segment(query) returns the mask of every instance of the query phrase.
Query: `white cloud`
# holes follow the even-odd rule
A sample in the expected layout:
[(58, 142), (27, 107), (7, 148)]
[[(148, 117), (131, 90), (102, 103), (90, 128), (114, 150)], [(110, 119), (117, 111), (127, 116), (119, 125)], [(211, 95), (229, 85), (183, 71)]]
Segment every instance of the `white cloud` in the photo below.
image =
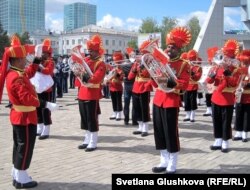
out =
[(59, 33), (59, 32), (63, 31), (63, 19), (59, 18), (58, 19), (54, 19), (52, 15), (48, 13), (45, 16), (46, 30), (48, 30)]
[(118, 17), (113, 17), (112, 15), (108, 14), (106, 15), (102, 18), (103, 19), (99, 21), (98, 20), (97, 25), (100, 26), (107, 28), (112, 28), (110, 27), (117, 28), (122, 28), (124, 25), (124, 21)]
[(206, 18), (207, 14), (207, 12), (197, 11), (195, 12), (191, 12), (190, 14), (182, 16), (178, 18), (177, 19), (179, 23), (180, 26), (185, 26), (190, 19), (195, 16), (196, 17), (198, 18), (200, 26), (202, 26)]
[(106, 14), (101, 20), (97, 22), (97, 25), (100, 26), (108, 28), (112, 28), (121, 29), (126, 29), (132, 31), (138, 31), (139, 28), (142, 22), (142, 20), (134, 18), (128, 18), (125, 20), (120, 19), (122, 18), (112, 16), (111, 14)]

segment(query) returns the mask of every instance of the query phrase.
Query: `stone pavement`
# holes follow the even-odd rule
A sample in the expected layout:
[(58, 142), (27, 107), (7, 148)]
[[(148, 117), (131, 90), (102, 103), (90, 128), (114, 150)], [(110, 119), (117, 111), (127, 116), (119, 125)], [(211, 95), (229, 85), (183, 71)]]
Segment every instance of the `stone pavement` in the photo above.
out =
[[(145, 137), (138, 136), (131, 134), (137, 126), (124, 126), (123, 121), (118, 121), (108, 120), (112, 112), (111, 99), (102, 99), (100, 102), (101, 109), (99, 138), (98, 149), (93, 152), (86, 152), (76, 147), (82, 142), (83, 132), (80, 128), (80, 119), (76, 97), (77, 89), (69, 89), (69, 93), (64, 95), (64, 97), (58, 100), (61, 109), (52, 113), (53, 124), (51, 127), (50, 139), (41, 141), (37, 139), (34, 154), (29, 173), (40, 184), (34, 189), (41, 190), (111, 190), (111, 175), (114, 173), (123, 173), (141, 174), (152, 173), (151, 168), (159, 163), (159, 151), (155, 151), (152, 121), (150, 124), (149, 136)], [(177, 173), (250, 173), (250, 143), (234, 142), (230, 141), (230, 153), (223, 153), (219, 151), (210, 151), (209, 146), (214, 142), (212, 130), (211, 117), (203, 117), (202, 115), (205, 111), (205, 106), (200, 106), (197, 115), (195, 123), (185, 122), (182, 121), (185, 115), (183, 109), (181, 108), (179, 120), (179, 128), (181, 148), (179, 156)], [(10, 175), (12, 150), (12, 130), (9, 120), (9, 109), (4, 107), (8, 102), (7, 96), (5, 91), (2, 104), (0, 106), (0, 125), (1, 129), (0, 134), (0, 190), (9, 190), (13, 189)]]

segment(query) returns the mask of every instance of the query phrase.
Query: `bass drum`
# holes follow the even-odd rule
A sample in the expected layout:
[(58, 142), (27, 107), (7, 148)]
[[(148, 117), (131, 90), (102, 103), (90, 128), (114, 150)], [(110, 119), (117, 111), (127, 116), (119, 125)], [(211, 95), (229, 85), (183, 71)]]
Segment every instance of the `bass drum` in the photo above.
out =
[(214, 66), (209, 65), (207, 66), (202, 66), (202, 75), (199, 81), (198, 80), (199, 90), (197, 91), (201, 92), (204, 91), (206, 93), (212, 94), (214, 92), (215, 88), (214, 84), (209, 84), (205, 82), (208, 75), (210, 71), (213, 67)]

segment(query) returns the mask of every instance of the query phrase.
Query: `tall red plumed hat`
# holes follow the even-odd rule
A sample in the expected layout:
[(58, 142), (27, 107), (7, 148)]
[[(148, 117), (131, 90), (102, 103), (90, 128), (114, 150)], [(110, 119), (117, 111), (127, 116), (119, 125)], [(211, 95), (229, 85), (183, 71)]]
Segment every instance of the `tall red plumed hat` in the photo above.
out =
[(193, 50), (189, 50), (187, 53), (187, 59), (190, 61), (197, 61), (198, 57), (199, 57), (198, 52), (192, 49)]
[(211, 47), (207, 49), (207, 54), (208, 62), (212, 62), (213, 59), (216, 53), (219, 49), (218, 47)]
[(134, 49), (131, 47), (127, 47), (126, 49), (126, 53), (129, 55), (132, 53), (134, 53)]
[(139, 49), (140, 53), (145, 54), (146, 53), (150, 53), (147, 49), (146, 51), (146, 47), (148, 47), (148, 45), (152, 42), (149, 40), (145, 40), (147, 41), (142, 41), (144, 42), (140, 45)]
[(250, 64), (250, 50), (248, 49), (246, 50), (242, 50), (236, 57), (238, 60), (247, 64)]
[(182, 48), (189, 44), (191, 40), (192, 36), (190, 32), (187, 28), (183, 27), (177, 27), (173, 29), (167, 34), (166, 39), (166, 44), (173, 44), (179, 48)]
[(120, 64), (122, 60), (123, 62), (124, 58), (124, 57), (121, 51), (115, 51), (112, 56), (113, 60), (116, 64)]
[(93, 35), (90, 40), (87, 41), (87, 49), (89, 50), (98, 51), (100, 55), (104, 54), (103, 43), (102, 44), (102, 39), (100, 35), (96, 34), (97, 35)]
[(44, 39), (42, 46), (42, 51), (44, 52), (48, 52), (46, 53), (52, 54), (51, 40), (49, 38), (45, 38), (47, 39)]
[(9, 60), (11, 58), (22, 58), (26, 57), (27, 53), (26, 47), (22, 45), (21, 44), (20, 40), (17, 35), (13, 35), (11, 39), (11, 46), (5, 48), (5, 52), (4, 52), (1, 66), (0, 81), (0, 103), (1, 103), (3, 91), (5, 80), (6, 77)]
[(233, 39), (230, 39), (226, 41), (223, 48), (222, 48), (224, 55), (225, 55), (231, 58), (235, 58), (235, 57), (239, 52), (239, 44), (237, 40)]

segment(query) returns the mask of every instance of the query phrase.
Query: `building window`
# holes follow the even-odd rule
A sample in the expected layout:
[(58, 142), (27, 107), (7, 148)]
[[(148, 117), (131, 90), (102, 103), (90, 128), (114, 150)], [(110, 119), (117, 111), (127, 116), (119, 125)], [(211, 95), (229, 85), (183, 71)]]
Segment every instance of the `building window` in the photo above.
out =
[(115, 46), (115, 40), (112, 40), (112, 46)]
[(109, 44), (109, 40), (105, 40), (105, 45), (108, 46)]
[(75, 45), (75, 40), (73, 39), (72, 41), (72, 45)]
[(69, 45), (69, 40), (66, 40), (66, 45)]
[(119, 44), (120, 48), (122, 45), (122, 41), (120, 39)]
[(107, 55), (109, 51), (107, 50), (109, 49), (106, 49), (106, 53)]

